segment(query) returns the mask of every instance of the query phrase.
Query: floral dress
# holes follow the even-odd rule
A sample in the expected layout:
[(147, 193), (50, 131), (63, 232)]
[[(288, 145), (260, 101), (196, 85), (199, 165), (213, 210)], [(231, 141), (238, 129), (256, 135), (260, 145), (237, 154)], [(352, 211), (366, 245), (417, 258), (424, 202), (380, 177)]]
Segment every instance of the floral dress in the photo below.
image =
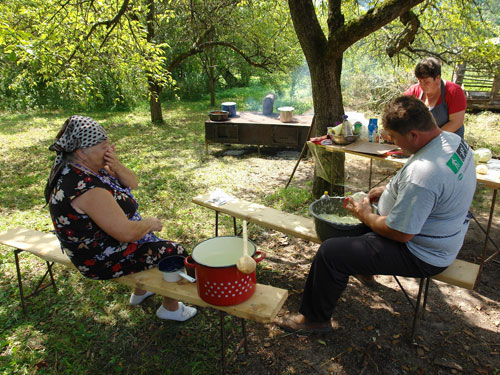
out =
[(185, 249), (177, 243), (160, 239), (150, 233), (138, 242), (121, 242), (108, 235), (87, 215), (78, 213), (71, 205), (72, 200), (89, 190), (98, 187), (108, 190), (130, 220), (140, 220), (140, 216), (137, 211), (137, 204), (129, 189), (123, 187), (116, 178), (112, 177), (103, 169), (98, 176), (83, 168), (68, 163), (64, 168), (50, 197), (49, 208), (56, 234), (60, 242), (62, 250), (82, 274), (89, 278), (102, 280), (115, 278), (153, 268), (162, 259), (171, 255), (180, 255), (187, 256)]

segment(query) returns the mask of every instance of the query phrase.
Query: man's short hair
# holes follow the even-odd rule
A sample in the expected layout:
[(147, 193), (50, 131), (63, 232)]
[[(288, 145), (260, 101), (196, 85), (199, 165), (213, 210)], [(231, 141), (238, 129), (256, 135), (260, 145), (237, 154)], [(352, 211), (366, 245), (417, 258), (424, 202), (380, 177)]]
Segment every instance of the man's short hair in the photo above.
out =
[(433, 116), (425, 104), (419, 99), (413, 96), (408, 96), (404, 95), (397, 98), (390, 102), (385, 109), (382, 118), (382, 122), (385, 129), (394, 131), (402, 135), (406, 135), (410, 130), (429, 131), (438, 126), (437, 125)]
[(428, 57), (419, 62), (416, 66), (414, 71), (416, 78), (421, 79), (431, 77), (435, 79), (436, 77), (441, 75), (441, 66), (438, 60), (432, 57)]

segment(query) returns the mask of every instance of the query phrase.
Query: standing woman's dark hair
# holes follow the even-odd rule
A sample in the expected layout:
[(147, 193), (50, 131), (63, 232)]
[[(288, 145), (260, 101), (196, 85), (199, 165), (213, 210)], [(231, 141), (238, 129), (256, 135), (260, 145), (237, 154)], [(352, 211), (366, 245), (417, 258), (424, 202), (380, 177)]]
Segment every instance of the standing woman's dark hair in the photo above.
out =
[(441, 66), (438, 60), (432, 57), (428, 57), (419, 62), (416, 66), (414, 71), (415, 75), (418, 79), (423, 79), (429, 77), (436, 78), (441, 75)]

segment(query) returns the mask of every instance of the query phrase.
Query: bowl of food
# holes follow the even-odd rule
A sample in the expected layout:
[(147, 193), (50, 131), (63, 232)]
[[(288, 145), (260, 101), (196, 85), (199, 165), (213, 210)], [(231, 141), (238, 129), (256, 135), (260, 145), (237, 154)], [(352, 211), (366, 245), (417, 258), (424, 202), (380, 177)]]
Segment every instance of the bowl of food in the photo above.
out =
[(344, 207), (344, 203), (345, 197), (326, 197), (314, 201), (309, 207), (309, 213), (313, 216), (316, 232), (322, 242), (330, 238), (337, 237), (343, 237), (358, 236), (367, 233), (371, 229), (361, 222), (346, 209)]
[(210, 120), (215, 121), (227, 121), (229, 117), (229, 112), (227, 111), (221, 110), (217, 110), (215, 111), (211, 111), (209, 114), (209, 116)]
[(356, 141), (359, 137), (360, 136), (356, 134), (347, 136), (343, 135), (336, 135), (332, 134), (331, 137), (334, 143), (341, 145), (347, 145), (352, 143)]

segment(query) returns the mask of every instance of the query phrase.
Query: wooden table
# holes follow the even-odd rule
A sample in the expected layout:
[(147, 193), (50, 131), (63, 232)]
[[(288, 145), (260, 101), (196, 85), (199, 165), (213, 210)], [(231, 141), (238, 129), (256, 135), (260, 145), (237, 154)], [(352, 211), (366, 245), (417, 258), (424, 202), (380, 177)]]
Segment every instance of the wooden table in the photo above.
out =
[[(397, 147), (393, 145), (381, 145), (373, 144), (373, 146), (367, 145), (367, 141), (358, 141), (350, 145), (343, 146), (334, 144), (332, 145), (321, 145), (308, 141), (307, 144), (315, 160), (315, 164), (317, 175), (331, 183), (328, 171), (325, 166), (321, 166), (318, 156), (318, 150), (321, 149), (330, 152), (341, 152), (365, 157), (370, 159), (369, 188), (372, 188), (372, 166), (373, 160), (378, 160), (387, 161), (395, 164), (396, 168), (400, 168), (407, 162), (408, 158), (397, 158), (390, 156), (386, 156), (386, 152)], [(500, 189), (500, 160), (496, 159), (492, 159), (486, 164), (489, 172), (485, 175), (477, 174), (477, 182), (482, 184), (493, 190), (488, 221), (486, 231), (479, 223), (473, 215), (473, 218), (485, 235), (485, 239), (482, 251), (480, 267), (478, 278), (479, 283), (482, 267), (500, 253), (500, 249), (490, 237), (491, 226), (494, 215), (494, 210), (498, 189)], [(492, 255), (486, 257), (486, 252), (489, 240), (496, 250)], [(365, 148), (368, 152), (359, 152)]]
[(291, 122), (282, 123), (279, 119), (279, 114), (274, 114), (270, 116), (265, 116), (260, 113), (246, 112), (238, 112), (236, 117), (231, 118), (227, 121), (215, 121), (209, 120), (205, 121), (205, 150), (208, 155), (208, 143), (237, 144), (246, 144), (259, 146), (259, 152), (262, 145), (278, 147), (287, 147), (302, 148), (309, 136), (309, 131), (312, 119), (312, 115), (294, 115)]

